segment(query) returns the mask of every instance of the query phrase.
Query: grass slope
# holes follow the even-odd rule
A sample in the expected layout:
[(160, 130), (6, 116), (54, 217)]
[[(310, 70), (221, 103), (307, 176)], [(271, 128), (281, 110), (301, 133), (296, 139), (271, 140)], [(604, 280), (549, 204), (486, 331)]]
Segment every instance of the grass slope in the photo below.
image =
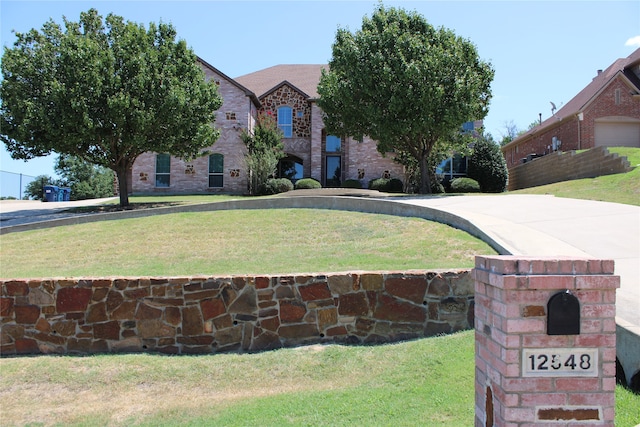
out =
[[(43, 426), (122, 426), (129, 425), (154, 426), (391, 426), (473, 426), (474, 410), (474, 331), (466, 331), (451, 335), (378, 346), (318, 345), (253, 354), (224, 354), (205, 356), (164, 356), (147, 354), (101, 355), (88, 357), (54, 356), (0, 359), (0, 423), (4, 426), (22, 425)], [(616, 427), (632, 427), (640, 420), (640, 397), (619, 386), (616, 390)]]
[(475, 254), (496, 254), (488, 245), (464, 232), (445, 225), (415, 218), (315, 209), (277, 209), (273, 210), (246, 210), (172, 214), (133, 219), (99, 222), (3, 235), (0, 277), (8, 278), (25, 277), (134, 275), (155, 276), (180, 275), (281, 274), (354, 270), (393, 270), (473, 267)]

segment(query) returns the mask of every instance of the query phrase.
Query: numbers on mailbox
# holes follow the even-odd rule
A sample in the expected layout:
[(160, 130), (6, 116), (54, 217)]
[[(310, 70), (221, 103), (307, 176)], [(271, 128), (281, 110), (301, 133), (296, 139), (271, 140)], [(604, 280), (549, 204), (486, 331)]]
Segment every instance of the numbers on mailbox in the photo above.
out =
[(522, 366), (524, 376), (597, 376), (598, 366), (598, 356), (597, 349), (523, 349)]
[(560, 355), (555, 354), (551, 355), (543, 354), (532, 354), (529, 356), (530, 364), (530, 371), (541, 370), (550, 370), (548, 369), (558, 370), (564, 367), (573, 370), (577, 369), (588, 370), (591, 368), (591, 356), (588, 354), (579, 354), (579, 363), (576, 363), (576, 354), (570, 354), (563, 363)]

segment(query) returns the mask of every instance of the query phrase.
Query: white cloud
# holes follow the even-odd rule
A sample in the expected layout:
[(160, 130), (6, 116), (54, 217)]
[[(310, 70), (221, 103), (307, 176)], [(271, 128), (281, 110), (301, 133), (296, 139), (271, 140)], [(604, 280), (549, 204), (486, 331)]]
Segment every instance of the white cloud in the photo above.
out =
[(635, 46), (640, 47), (640, 35), (633, 37), (628, 39), (625, 44), (625, 46)]

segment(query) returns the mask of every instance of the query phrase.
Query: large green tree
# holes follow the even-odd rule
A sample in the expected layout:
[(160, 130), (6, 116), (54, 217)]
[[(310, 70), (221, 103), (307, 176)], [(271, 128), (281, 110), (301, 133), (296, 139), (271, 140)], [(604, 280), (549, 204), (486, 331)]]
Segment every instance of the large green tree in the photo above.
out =
[(325, 115), (325, 124), (331, 133), (360, 137), (367, 135), (377, 141), (377, 148), (382, 153), (393, 151), (406, 153), (415, 158), (420, 170), (419, 192), (427, 194), (430, 190), (428, 158), (435, 145), (449, 136), (465, 122), (485, 118), (491, 96), (490, 87), (494, 72), (490, 64), (481, 60), (474, 44), (445, 28), (435, 28), (417, 13), (394, 8), (385, 8), (381, 3), (370, 18), (364, 16), (361, 30), (352, 33), (346, 29), (338, 29), (328, 70), (322, 74), (318, 88), (319, 98), (318, 103)]
[(45, 23), (40, 31), (33, 29), (26, 33), (17, 33), (13, 47), (4, 49), (1, 68), (3, 80), (0, 84), (0, 137), (14, 159), (28, 159), (54, 152), (77, 156), (90, 163), (112, 169), (118, 177), (120, 202), (123, 206), (129, 205), (127, 180), (128, 172), (139, 155), (148, 151), (168, 153), (185, 158), (193, 158), (218, 138), (218, 131), (212, 127), (216, 110), (222, 102), (214, 82), (207, 82), (194, 54), (184, 40), (177, 40), (175, 28), (169, 24), (149, 24), (148, 29), (112, 14), (103, 19), (94, 8), (80, 14), (79, 22), (64, 20), (64, 28), (52, 20)]
[(70, 200), (81, 200), (114, 196), (114, 176), (112, 171), (104, 167), (95, 165), (82, 160), (78, 156), (64, 155), (59, 155), (55, 164), (55, 172), (62, 177), (60, 185), (71, 188)]

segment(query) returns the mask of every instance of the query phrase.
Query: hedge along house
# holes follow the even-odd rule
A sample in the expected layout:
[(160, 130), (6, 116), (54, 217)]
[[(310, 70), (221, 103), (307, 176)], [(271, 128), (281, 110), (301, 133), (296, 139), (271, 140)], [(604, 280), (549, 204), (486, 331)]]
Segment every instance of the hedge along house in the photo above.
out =
[(618, 59), (604, 71), (598, 70), (596, 77), (572, 99), (558, 110), (552, 109), (552, 116), (504, 146), (502, 150), (509, 168), (535, 158), (559, 150), (566, 151), (586, 149), (602, 146), (607, 147), (623, 146), (640, 147), (640, 48), (626, 58)]
[(216, 115), (215, 125), (220, 131), (220, 137), (208, 150), (208, 155), (187, 161), (162, 153), (144, 153), (134, 163), (131, 176), (131, 190), (133, 194), (162, 194), (227, 193), (242, 194), (248, 191), (248, 175), (244, 158), (247, 149), (241, 139), (242, 129), (252, 131), (259, 113), (269, 113), (275, 117), (282, 132), (286, 157), (281, 160), (278, 166), (277, 176), (289, 178), (294, 181), (304, 177), (311, 177), (321, 182), (324, 187), (339, 187), (348, 179), (360, 180), (365, 187), (371, 179), (383, 177), (404, 179), (404, 168), (395, 162), (392, 155), (384, 156), (377, 151), (375, 141), (365, 137), (361, 143), (350, 137), (328, 134), (323, 124), (322, 113), (316, 102), (318, 96), (317, 87), (324, 65), (279, 65), (232, 79), (203, 60), (198, 58), (207, 79), (215, 81), (224, 102)]

